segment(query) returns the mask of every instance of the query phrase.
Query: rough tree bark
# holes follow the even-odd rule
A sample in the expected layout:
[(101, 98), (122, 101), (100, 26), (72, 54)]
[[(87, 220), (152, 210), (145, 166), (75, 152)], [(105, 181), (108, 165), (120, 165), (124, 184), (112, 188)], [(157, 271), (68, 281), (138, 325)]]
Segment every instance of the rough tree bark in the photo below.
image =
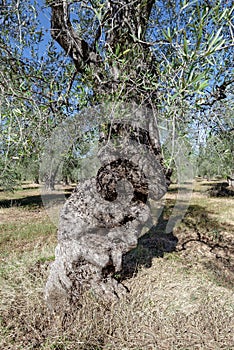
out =
[[(154, 0), (148, 0), (143, 2), (139, 0), (133, 1), (105, 1), (105, 7), (95, 33), (89, 43), (82, 38), (74, 29), (70, 20), (69, 7), (68, 3), (73, 3), (66, 0), (53, 0), (51, 3), (51, 35), (61, 46), (72, 59), (74, 63), (78, 73), (85, 75), (87, 67), (92, 69), (92, 85), (94, 93), (103, 94), (112, 94), (120, 86), (125, 85), (122, 90), (122, 96), (127, 93), (128, 97), (135, 100), (139, 103), (139, 92), (146, 93), (147, 89), (147, 83), (150, 85), (150, 81), (147, 81), (146, 73), (156, 74), (155, 64), (155, 58), (149, 49), (149, 45), (145, 40), (146, 31)], [(105, 45), (104, 49), (108, 63), (108, 68), (106, 68), (106, 62), (97, 51), (97, 44), (101, 37), (105, 36)], [(80, 1), (74, 1), (82, 6), (87, 7), (86, 2)], [(125, 59), (126, 64), (121, 60), (116, 60), (116, 55)], [(151, 88), (151, 99), (154, 95), (154, 91)], [(138, 84), (136, 84), (136, 77), (138, 80)]]
[[(116, 91), (121, 90), (123, 100), (132, 105), (132, 114), (130, 121), (116, 120), (106, 124), (100, 138), (101, 147), (98, 155), (103, 165), (94, 178), (81, 182), (65, 204), (61, 213), (55, 262), (53, 263), (46, 287), (46, 298), (51, 308), (56, 309), (76, 303), (83, 291), (90, 288), (98, 294), (113, 297), (125, 292), (125, 288), (114, 279), (114, 274), (121, 269), (122, 255), (135, 247), (143, 226), (150, 218), (148, 199), (152, 196), (156, 201), (166, 193), (168, 182), (162, 158), (157, 128), (144, 127), (141, 118), (152, 118), (142, 110), (139, 117), (139, 108), (133, 108), (144, 100), (144, 106), (150, 109), (157, 96), (153, 89), (149, 95), (147, 89), (150, 85), (150, 78), (147, 82), (147, 76), (156, 74), (154, 58), (145, 39), (146, 30), (154, 1), (106, 1), (102, 17), (97, 27), (93, 42), (86, 42), (72, 27), (67, 0), (50, 1), (52, 13), (51, 20), (51, 30), (52, 36), (72, 59), (78, 73), (85, 75), (88, 68), (92, 69), (93, 90), (99, 97), (108, 95), (115, 96)], [(105, 36), (105, 51), (109, 61), (107, 70), (106, 63), (96, 50), (97, 43), (101, 36)], [(124, 57), (124, 63), (115, 58), (117, 54)], [(87, 6), (87, 3), (77, 1), (80, 5)], [(150, 120), (145, 120), (147, 126)]]

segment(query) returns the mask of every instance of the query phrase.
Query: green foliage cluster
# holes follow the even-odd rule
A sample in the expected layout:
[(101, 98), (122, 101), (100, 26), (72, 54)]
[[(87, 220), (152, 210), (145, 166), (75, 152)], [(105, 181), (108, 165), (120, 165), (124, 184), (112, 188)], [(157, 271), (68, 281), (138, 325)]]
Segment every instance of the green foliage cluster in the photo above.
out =
[[(78, 35), (94, 46), (97, 53), (104, 62), (103, 69), (99, 70), (92, 66), (88, 66), (78, 75), (72, 62), (49, 36), (49, 29), (43, 27), (42, 15), (50, 19), (50, 7), (52, 3), (48, 1), (41, 7), (41, 2), (28, 0), (21, 2), (14, 0), (6, 0), (0, 8), (1, 22), (0, 53), (1, 74), (0, 139), (0, 186), (7, 187), (14, 184), (14, 179), (22, 180), (28, 178), (39, 181), (39, 167), (43, 146), (54, 130), (63, 120), (76, 117), (82, 108), (97, 103), (123, 99), (128, 100), (136, 95), (139, 103), (147, 102), (155, 107), (161, 124), (167, 128), (172, 138), (186, 138), (191, 159), (198, 158), (199, 172), (206, 174), (205, 164), (212, 163), (212, 174), (226, 174), (234, 169), (231, 161), (233, 149), (232, 141), (233, 131), (233, 87), (234, 81), (232, 64), (234, 7), (231, 1), (194, 1), (190, 0), (156, 1), (153, 7), (145, 31), (139, 25), (136, 33), (132, 34), (131, 42), (123, 42), (125, 37), (119, 38), (112, 46), (108, 45), (105, 21), (108, 11), (107, 1), (82, 2), (70, 1), (71, 24)], [(70, 177), (78, 171), (81, 149), (85, 147), (81, 138), (78, 145), (64, 155), (64, 177)], [(149, 49), (147, 69), (142, 68), (142, 53), (139, 47)], [(111, 72), (116, 72), (117, 86), (114, 90), (110, 87)], [(175, 155), (172, 151), (166, 158), (168, 164), (172, 165)], [(95, 37), (98, 26), (101, 32)], [(210, 161), (216, 153), (216, 161)]]

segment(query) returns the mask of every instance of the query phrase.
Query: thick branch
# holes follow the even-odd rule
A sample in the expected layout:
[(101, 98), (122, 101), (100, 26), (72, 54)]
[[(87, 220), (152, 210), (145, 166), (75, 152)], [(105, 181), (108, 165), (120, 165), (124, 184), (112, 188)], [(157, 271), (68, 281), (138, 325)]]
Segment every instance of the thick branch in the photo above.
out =
[(136, 42), (136, 40), (144, 40), (148, 22), (152, 9), (155, 0), (150, 0), (142, 2), (141, 0), (125, 1), (127, 0), (118, 1), (108, 0), (109, 13), (107, 22), (108, 24), (107, 37), (107, 41), (113, 50), (117, 44), (122, 50), (126, 49), (129, 44)]
[(75, 65), (78, 72), (82, 72), (86, 64), (90, 64), (91, 62), (96, 63), (97, 59), (97, 55), (90, 47), (85, 40), (79, 37), (76, 31), (74, 30), (70, 21), (68, 4), (67, 0), (59, 0), (51, 4), (52, 13), (51, 18), (51, 34), (52, 36), (73, 60)]
[(210, 96), (213, 98), (212, 100), (201, 104), (201, 106), (212, 106), (218, 101), (225, 100), (223, 99), (227, 98), (226, 92), (226, 88), (230, 85), (233, 84), (234, 80), (233, 78), (232, 80), (226, 81), (223, 82), (220, 86), (216, 85), (216, 89), (214, 93)]
[[(91, 76), (93, 91), (99, 95), (110, 93), (114, 94), (120, 86), (122, 95), (139, 100), (139, 90), (142, 85), (141, 97), (145, 91), (144, 86), (151, 84), (150, 81), (146, 81), (146, 73), (156, 74), (154, 57), (147, 44), (144, 44), (145, 36), (149, 19), (155, 0), (147, 0), (143, 2), (140, 0), (124, 0), (120, 1), (106, 0), (105, 5), (105, 10), (93, 36), (93, 45), (91, 45), (83, 39), (82, 35), (77, 33), (73, 27), (70, 18), (68, 0), (58, 0), (50, 2), (50, 5), (52, 10), (51, 25), (52, 36), (72, 59), (78, 72), (85, 73), (84, 69), (88, 66), (92, 68), (92, 76)], [(103, 33), (102, 41), (105, 35), (106, 44), (103, 52), (108, 63), (107, 65), (97, 52), (96, 47), (97, 42)], [(138, 88), (136, 85), (136, 77), (140, 73), (143, 81), (140, 85), (138, 76)], [(120, 59), (123, 55), (125, 60), (124, 65)], [(98, 5), (93, 4), (92, 6), (97, 6), (95, 10), (99, 11)], [(82, 5), (83, 1), (77, 1)], [(89, 79), (90, 75), (85, 77)]]

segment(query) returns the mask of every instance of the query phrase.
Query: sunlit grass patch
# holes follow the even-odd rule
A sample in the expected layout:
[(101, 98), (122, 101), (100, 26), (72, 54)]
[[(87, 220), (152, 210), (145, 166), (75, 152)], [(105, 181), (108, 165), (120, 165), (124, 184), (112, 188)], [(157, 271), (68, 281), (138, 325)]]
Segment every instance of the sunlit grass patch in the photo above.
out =
[[(123, 276), (115, 274), (129, 288), (129, 293), (113, 303), (98, 299), (90, 290), (84, 294), (77, 309), (73, 312), (66, 310), (59, 315), (53, 314), (45, 304), (44, 291), (51, 263), (54, 259), (54, 249), (57, 243), (56, 228), (51, 222), (42, 207), (20, 206), (2, 208), (4, 223), (0, 225), (1, 255), (0, 280), (0, 348), (12, 350), (114, 350), (155, 350), (232, 349), (234, 342), (234, 303), (232, 265), (233, 230), (231, 224), (220, 218), (221, 213), (216, 207), (227, 209), (229, 205), (222, 199), (208, 198), (203, 186), (199, 183), (188, 208), (185, 217), (169, 236), (163, 232), (176, 200), (176, 185), (169, 194), (158, 226), (141, 239), (137, 249), (129, 255), (128, 263), (136, 258), (136, 269)], [(166, 244), (170, 243), (170, 238), (176, 244), (166, 251)], [(34, 189), (27, 191), (29, 197)], [(178, 242), (172, 239), (176, 237)]]
[(34, 222), (19, 224), (14, 223), (4, 224), (0, 225), (0, 252), (7, 255), (9, 253), (16, 250), (19, 251), (31, 250), (33, 246), (48, 239), (49, 240), (55, 239), (56, 235), (56, 228), (51, 222), (47, 220), (43, 220), (42, 222)]
[(1, 281), (0, 290), (2, 300), (0, 325), (2, 334), (0, 344), (1, 348), (16, 349), (42, 349), (46, 350), (55, 349), (79, 350), (96, 349), (155, 349), (159, 348), (163, 350), (187, 348), (192, 350), (203, 343), (205, 349), (226, 349), (231, 346), (233, 338), (232, 332), (234, 309), (234, 299), (232, 291), (214, 284), (201, 266), (193, 266), (184, 264), (183, 260), (158, 258), (154, 260), (150, 269), (141, 269), (136, 277), (125, 282), (131, 292), (117, 302), (110, 303), (97, 299), (91, 292), (87, 292), (81, 299), (82, 307), (71, 314), (66, 312), (58, 317), (51, 313), (44, 303), (44, 286), (48, 273), (48, 265), (52, 258), (51, 253), (51, 247), (46, 247), (41, 252), (23, 253), (21, 260), (13, 259), (9, 262), (9, 268)]

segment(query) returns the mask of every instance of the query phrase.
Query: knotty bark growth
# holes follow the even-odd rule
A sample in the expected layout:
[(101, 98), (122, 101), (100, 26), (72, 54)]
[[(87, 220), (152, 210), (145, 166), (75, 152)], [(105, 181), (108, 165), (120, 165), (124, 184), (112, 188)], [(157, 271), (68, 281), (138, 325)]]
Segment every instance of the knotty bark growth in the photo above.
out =
[[(61, 213), (55, 262), (53, 264), (46, 288), (46, 298), (51, 307), (55, 309), (76, 304), (84, 290), (91, 289), (97, 294), (112, 298), (126, 291), (123, 285), (115, 281), (114, 274), (121, 270), (123, 254), (134, 248), (145, 224), (150, 218), (149, 198), (160, 199), (166, 192), (168, 183), (161, 153), (157, 127), (152, 121), (152, 113), (148, 113), (140, 107), (140, 119), (138, 106), (144, 103), (144, 107), (151, 108), (157, 97), (157, 92), (150, 88), (150, 77), (156, 74), (155, 61), (146, 41), (146, 31), (154, 0), (134, 1), (76, 2), (80, 7), (101, 13), (92, 37), (87, 41), (72, 27), (67, 0), (59, 0), (50, 2), (52, 12), (51, 21), (51, 32), (53, 37), (73, 60), (78, 73), (90, 82), (90, 70), (93, 93), (97, 101), (116, 99), (129, 103), (131, 114), (130, 120), (116, 120), (111, 117), (111, 112), (104, 121), (104, 126), (100, 135), (100, 148), (98, 156), (102, 164), (95, 177), (79, 183), (75, 191), (66, 203)], [(102, 55), (97, 52), (97, 46), (102, 37), (106, 42), (102, 49)], [(141, 127), (143, 118), (146, 126)], [(150, 125), (154, 125), (153, 130)]]

